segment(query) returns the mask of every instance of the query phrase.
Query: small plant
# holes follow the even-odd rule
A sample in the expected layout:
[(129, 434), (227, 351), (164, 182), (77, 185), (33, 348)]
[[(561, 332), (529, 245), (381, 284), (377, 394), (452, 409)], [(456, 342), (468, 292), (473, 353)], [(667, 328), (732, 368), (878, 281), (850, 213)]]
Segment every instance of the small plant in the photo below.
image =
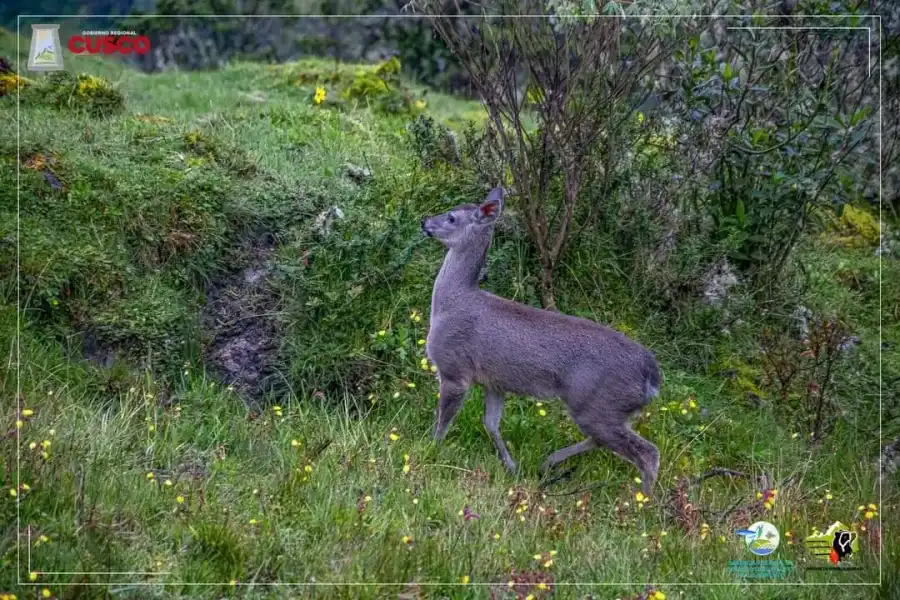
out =
[(830, 426), (831, 417), (839, 408), (830, 394), (835, 375), (846, 350), (853, 340), (846, 325), (840, 319), (815, 317), (810, 320), (808, 333), (803, 340), (797, 340), (767, 328), (763, 331), (762, 342), (766, 378), (776, 389), (776, 398), (781, 405), (796, 413), (805, 423), (812, 439), (818, 440)]

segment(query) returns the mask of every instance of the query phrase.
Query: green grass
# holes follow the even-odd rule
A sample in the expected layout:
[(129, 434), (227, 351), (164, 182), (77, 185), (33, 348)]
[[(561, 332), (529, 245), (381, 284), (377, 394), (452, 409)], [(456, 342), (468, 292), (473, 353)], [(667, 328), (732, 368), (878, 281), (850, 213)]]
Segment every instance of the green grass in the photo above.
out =
[[(126, 99), (124, 111), (105, 116), (45, 104), (38, 84), (22, 95), (19, 154), (14, 127), (0, 131), (0, 240), (16, 240), (16, 185), (21, 190), (21, 328), (16, 342), (15, 244), (4, 243), (0, 338), (9, 358), (0, 378), (3, 396), (0, 522), (14, 524), (0, 536), (0, 591), (31, 597), (44, 586), (58, 597), (104, 597), (106, 590), (119, 597), (391, 597), (418, 590), (424, 597), (489, 598), (489, 583), (500, 597), (548, 595), (535, 585), (506, 588), (513, 572), (538, 571), (561, 583), (602, 582), (609, 586), (555, 585), (553, 597), (635, 598), (652, 582), (669, 598), (890, 598), (900, 584), (896, 476), (880, 501), (873, 464), (880, 446), (871, 434), (877, 414), (878, 296), (869, 283), (851, 289), (829, 273), (848, 268), (864, 279), (878, 271), (872, 252), (812, 245), (801, 250), (804, 263), (814, 272), (816, 307), (848, 315), (863, 342), (837, 383), (846, 416), (820, 445), (812, 445), (772, 402), (748, 403), (746, 393), (759, 371), (753, 314), (726, 336), (667, 335), (659, 315), (644, 313), (628, 298), (601, 240), (574, 247), (559, 284), (563, 309), (615, 324), (656, 350), (666, 375), (664, 392), (635, 426), (662, 450), (660, 492), (640, 508), (635, 469), (603, 450), (577, 457), (570, 480), (538, 491), (537, 467), (549, 453), (580, 438), (561, 405), (512, 397), (503, 416), (502, 433), (523, 471), (518, 479), (505, 472), (481, 423), (480, 391), (474, 391), (442, 447), (429, 443), (437, 383), (421, 366), (429, 300), (441, 249), (418, 240), (420, 216), (472, 197), (478, 186), (448, 167), (422, 170), (406, 147), (407, 115), (386, 115), (363, 102), (316, 106), (311, 100), (315, 83), (289, 84), (298, 71), (329, 77), (333, 65), (314, 61), (277, 69), (238, 64), (219, 72), (146, 75), (94, 60), (85, 69), (110, 80)], [(254, 230), (273, 231), (279, 240), (271, 278), (283, 340), (278, 366), (282, 384), (277, 404), (251, 408), (203, 369), (199, 317), (206, 285), (248, 258), (239, 241)], [(860, 571), (813, 571), (799, 538), (836, 520), (861, 524), (858, 504), (879, 503), (875, 525), (884, 533), (884, 587), (802, 587), (792, 584), (876, 582), (880, 570), (868, 536), (861, 540)], [(774, 588), (748, 586), (727, 571), (728, 560), (753, 560), (730, 520), (718, 518), (739, 500), (747, 507), (744, 526), (761, 518), (775, 523), (783, 537), (774, 557), (794, 561), (798, 568)], [(534, 304), (532, 260), (524, 239), (499, 234), (491, 258), (491, 289)], [(756, 499), (762, 487), (741, 479), (711, 478), (691, 491), (690, 501), (704, 511), (690, 527), (691, 508), (665, 494), (678, 480), (718, 466), (771, 475), (779, 491), (772, 511)], [(80, 360), (76, 333), (87, 328), (122, 350), (119, 361), (108, 370)], [(481, 113), (477, 104), (428, 93), (427, 113), (455, 128)], [(885, 340), (897, 342), (897, 265), (884, 261)], [(747, 382), (727, 380), (691, 358), (701, 353), (741, 369)], [(322, 210), (337, 205), (347, 216), (323, 239), (311, 224)], [(346, 176), (346, 162), (368, 166), (373, 181), (359, 185)], [(15, 97), (3, 97), (0, 109), (7, 123), (15, 119)], [(896, 352), (883, 352), (885, 374), (900, 372)], [(64, 189), (56, 191), (43, 176), (46, 161)], [(141, 575), (49, 574), (49, 572), (146, 572)], [(17, 479), (30, 488), (9, 496)], [(480, 517), (469, 520), (459, 514), (467, 506)], [(22, 526), (17, 556), (16, 514)], [(339, 67), (351, 78), (356, 66)]]

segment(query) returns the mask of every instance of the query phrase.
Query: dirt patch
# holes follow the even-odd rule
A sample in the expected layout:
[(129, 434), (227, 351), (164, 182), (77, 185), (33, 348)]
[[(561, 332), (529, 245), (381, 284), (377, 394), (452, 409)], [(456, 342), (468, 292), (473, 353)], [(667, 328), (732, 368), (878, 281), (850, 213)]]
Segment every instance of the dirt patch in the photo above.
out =
[(278, 299), (267, 281), (271, 268), (268, 262), (276, 246), (276, 238), (268, 232), (247, 237), (242, 243), (242, 255), (246, 257), (240, 266), (224, 277), (213, 282), (207, 290), (207, 304), (201, 316), (201, 324), (209, 340), (204, 349), (204, 359), (209, 370), (220, 378), (225, 385), (232, 386), (252, 403), (258, 403), (266, 392), (271, 391), (276, 373), (274, 366), (277, 360), (280, 346), (279, 340)]

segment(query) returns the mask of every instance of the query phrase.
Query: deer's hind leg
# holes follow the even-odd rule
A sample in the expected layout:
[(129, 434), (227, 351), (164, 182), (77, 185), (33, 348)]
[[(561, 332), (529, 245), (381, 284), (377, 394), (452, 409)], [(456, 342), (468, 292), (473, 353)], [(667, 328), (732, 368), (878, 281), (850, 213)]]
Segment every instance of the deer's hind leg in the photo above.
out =
[(512, 458), (501, 436), (499, 427), (505, 400), (504, 394), (499, 391), (485, 387), (484, 392), (484, 398), (485, 406), (483, 423), (486, 429), (491, 437), (504, 465), (515, 475), (517, 472), (517, 464)]
[(629, 414), (609, 409), (609, 403), (602, 411), (595, 405), (585, 403), (581, 405), (587, 408), (577, 412), (573, 411), (573, 418), (582, 430), (587, 435), (599, 446), (604, 446), (619, 456), (635, 465), (641, 473), (642, 492), (650, 496), (658, 477), (660, 454), (656, 446), (632, 430), (628, 424)]

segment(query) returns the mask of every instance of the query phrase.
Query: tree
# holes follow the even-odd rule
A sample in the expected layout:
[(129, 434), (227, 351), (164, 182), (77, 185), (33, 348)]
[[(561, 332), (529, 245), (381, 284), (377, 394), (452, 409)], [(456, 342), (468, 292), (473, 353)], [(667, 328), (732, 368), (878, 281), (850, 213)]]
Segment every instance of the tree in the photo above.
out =
[[(555, 309), (553, 277), (573, 233), (573, 219), (591, 177), (611, 175), (608, 170), (594, 164), (595, 150), (600, 146), (604, 152), (615, 152), (616, 131), (636, 110), (628, 101), (638, 94), (642, 82), (672, 50), (656, 32), (653, 19), (626, 19), (613, 15), (599, 16), (534, 0), (500, 0), (490, 5), (477, 5), (482, 13), (477, 17), (457, 18), (474, 3), (447, 5), (439, 0), (422, 0), (410, 4), (408, 8), (425, 13), (445, 43), (457, 56), (488, 113), (492, 137), (497, 140), (497, 150), (511, 180), (511, 190), (520, 205), (540, 262), (540, 297), (543, 308)], [(518, 16), (546, 14), (550, 8), (550, 17)]]

